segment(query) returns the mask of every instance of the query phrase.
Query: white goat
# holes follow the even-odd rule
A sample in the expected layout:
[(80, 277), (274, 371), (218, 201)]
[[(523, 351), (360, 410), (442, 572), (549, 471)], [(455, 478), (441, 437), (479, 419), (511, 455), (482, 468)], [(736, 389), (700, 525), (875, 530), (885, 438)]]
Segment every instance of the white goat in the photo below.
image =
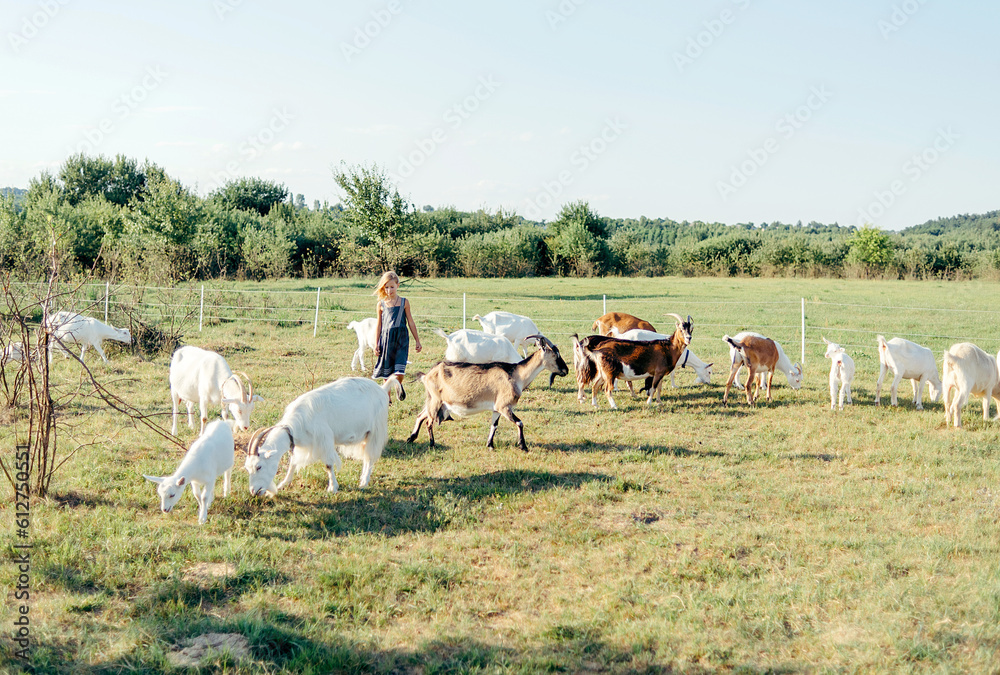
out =
[[(318, 462), (324, 465), (329, 477), (327, 492), (336, 493), (338, 488), (335, 472), (342, 467), (341, 455), (363, 461), (359, 487), (365, 488), (388, 439), (388, 412), (390, 391), (394, 388), (399, 399), (406, 398), (401, 385), (395, 378), (387, 378), (382, 386), (367, 378), (343, 378), (301, 395), (288, 405), (277, 425), (256, 430), (248, 443), (245, 468), (249, 472), (250, 494), (273, 496), (291, 481), (297, 471)], [(281, 456), (292, 451), (286, 476), (277, 486), (274, 482)]]
[(439, 327), (433, 331), (446, 340), (447, 344), (444, 356), (444, 361), (473, 363), (480, 364), (494, 362), (517, 363), (523, 359), (510, 341), (503, 336), (490, 334), (486, 332), (466, 329), (457, 330), (449, 335)]
[(938, 375), (937, 365), (934, 353), (928, 348), (898, 337), (887, 341), (882, 335), (877, 335), (877, 339), (880, 365), (880, 373), (877, 381), (875, 395), (875, 404), (880, 406), (880, 393), (887, 372), (891, 371), (894, 376), (891, 387), (891, 405), (897, 406), (897, 390), (902, 379), (910, 379), (916, 410), (923, 410), (922, 400), (924, 384), (928, 385), (931, 402), (937, 402), (941, 394), (942, 382)]
[[(775, 366), (776, 370), (781, 371), (786, 377), (789, 385), (792, 389), (797, 390), (801, 388), (803, 376), (803, 372), (801, 366), (797, 363), (793, 364), (784, 352), (780, 344), (776, 341), (771, 340), (776, 344), (778, 355), (778, 360)], [(737, 334), (733, 339), (738, 342), (742, 342), (746, 337), (750, 336), (760, 338), (766, 337), (759, 333), (749, 331), (745, 331)], [(739, 382), (739, 370), (734, 381), (736, 388), (741, 390), (745, 387)], [(730, 347), (730, 362), (732, 363), (736, 355), (736, 349)], [(763, 380), (763, 375), (761, 375), (761, 380)]]
[(472, 318), (481, 324), (483, 332), (495, 335), (501, 335), (508, 339), (523, 355), (527, 354), (527, 347), (530, 342), (529, 338), (540, 333), (534, 322), (528, 317), (507, 312), (493, 311), (481, 317), (477, 314)]
[(831, 411), (836, 408), (838, 384), (839, 386), (839, 409), (843, 410), (846, 395), (846, 402), (852, 405), (851, 386), (855, 372), (855, 365), (853, 359), (849, 356), (841, 345), (828, 341), (824, 336), (823, 341), (827, 346), (825, 357), (832, 360), (829, 379), (831, 403)]
[(105, 363), (108, 360), (102, 348), (102, 340), (112, 340), (126, 344), (130, 344), (132, 340), (130, 333), (126, 328), (119, 329), (101, 322), (96, 319), (71, 312), (61, 311), (49, 316), (46, 325), (50, 333), (49, 354), (49, 360), (51, 361), (53, 347), (58, 347), (67, 358), (69, 353), (65, 346), (69, 344), (77, 344), (82, 345), (80, 357), (81, 362), (88, 346), (93, 346)]
[(263, 402), (262, 398), (253, 392), (253, 383), (245, 373), (239, 373), (247, 380), (247, 389), (238, 374), (233, 373), (225, 359), (218, 353), (193, 346), (184, 346), (175, 351), (171, 360), (169, 376), (173, 418), (171, 434), (177, 435), (178, 408), (181, 401), (186, 403), (188, 415), (188, 426), (193, 429), (193, 404), (198, 403), (201, 422), (200, 433), (204, 432), (208, 417), (208, 406), (220, 406), (222, 419), (227, 419), (227, 407), (232, 414), (238, 427), (244, 431), (249, 429), (251, 412), (257, 402)]
[(943, 390), (946, 426), (952, 419), (955, 427), (961, 427), (961, 410), (968, 401), (970, 395), (983, 396), (983, 421), (989, 420), (990, 398), (998, 399), (998, 417), (1000, 417), (1000, 373), (997, 360), (972, 343), (958, 343), (953, 345), (944, 353), (943, 370)]
[(199, 507), (198, 514), (199, 525), (206, 523), (208, 510), (214, 498), (215, 484), (219, 476), (223, 476), (223, 498), (229, 495), (231, 480), (231, 474), (234, 464), (234, 439), (232, 431), (228, 423), (222, 420), (216, 420), (209, 424), (204, 433), (193, 442), (173, 474), (165, 477), (159, 477), (144, 475), (146, 479), (158, 484), (157, 490), (161, 501), (161, 510), (168, 514), (180, 499), (187, 484), (192, 483), (192, 491)]
[[(677, 388), (674, 378), (678, 368), (691, 368), (696, 374), (695, 384), (710, 384), (711, 380), (713, 363), (706, 363), (691, 352), (687, 347), (676, 367), (670, 374), (670, 380), (672, 388)], [(645, 341), (669, 339), (671, 335), (640, 329), (632, 329), (619, 334), (617, 327), (612, 327), (610, 332), (615, 337), (628, 340)]]
[(351, 366), (352, 371), (357, 370), (359, 365), (362, 372), (366, 372), (366, 367), (364, 363), (364, 356), (366, 348), (374, 351), (377, 345), (378, 335), (376, 334), (377, 322), (377, 318), (373, 317), (357, 321), (352, 321), (346, 327), (355, 331), (356, 333), (359, 345), (353, 356)]
[(21, 363), (24, 358), (24, 350), (22, 342), (13, 342), (6, 345), (0, 357), (0, 368), (8, 363)]

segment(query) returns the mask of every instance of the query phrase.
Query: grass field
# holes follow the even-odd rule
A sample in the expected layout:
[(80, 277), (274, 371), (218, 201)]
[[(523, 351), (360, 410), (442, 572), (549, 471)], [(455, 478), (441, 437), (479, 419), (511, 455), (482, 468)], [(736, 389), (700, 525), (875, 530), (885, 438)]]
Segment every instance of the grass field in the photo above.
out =
[[(356, 487), (361, 464), (346, 460), (337, 495), (327, 494), (324, 470), (311, 466), (273, 500), (251, 498), (239, 456), (232, 495), (214, 501), (207, 525), (198, 527), (194, 499), (187, 494), (172, 514), (160, 514), (154, 488), (140, 474), (169, 474), (181, 451), (85, 397), (75, 400), (60, 420), (62, 453), (85, 444), (55, 477), (51, 498), (31, 503), (31, 660), (16, 659), (9, 637), (0, 640), (0, 667), (11, 672), (170, 672), (169, 653), (189, 639), (208, 633), (239, 633), (249, 641), (249, 657), (217, 656), (203, 661), (203, 672), (253, 673), (662, 672), (997, 672), (1000, 668), (1000, 423), (983, 421), (977, 399), (965, 409), (964, 430), (946, 429), (940, 402), (914, 411), (908, 383), (901, 386), (899, 409), (872, 405), (878, 366), (873, 332), (910, 337), (940, 353), (953, 342), (971, 338), (989, 353), (1000, 349), (1000, 317), (997, 287), (989, 283), (665, 278), (625, 279), (433, 280), (406, 285), (424, 345), (409, 371), (426, 370), (444, 351), (431, 327), (458, 328), (465, 291), (470, 315), (500, 308), (530, 315), (571, 359), (569, 333), (587, 334), (608, 294), (608, 309), (636, 313), (668, 331), (667, 311), (693, 315), (695, 354), (716, 364), (712, 386), (695, 386), (685, 371), (657, 408), (622, 393), (616, 410), (577, 403), (572, 376), (546, 389), (547, 373), (537, 379), (518, 405), (530, 453), (516, 450), (514, 429), (502, 420), (494, 452), (485, 448), (488, 416), (447, 423), (437, 433), (438, 446), (402, 444), (423, 401), (423, 387), (408, 381), (409, 399), (390, 408), (390, 441), (366, 491)], [(235, 369), (248, 371), (267, 404), (255, 410), (254, 427), (275, 423), (287, 402), (308, 389), (347, 374), (356, 342), (345, 322), (373, 314), (369, 279), (273, 283), (271, 293), (322, 289), (331, 294), (316, 338), (311, 324), (208, 321), (202, 332), (190, 321), (183, 342), (221, 350)], [(777, 375), (774, 401), (751, 410), (739, 397), (722, 406), (728, 352), (720, 336), (751, 328), (778, 338), (794, 361), (799, 357), (800, 297), (807, 300), (805, 383), (796, 393)], [(143, 410), (164, 412), (161, 425), (169, 429), (168, 355), (148, 362), (116, 349), (106, 366), (89, 353), (87, 362), (112, 389)], [(821, 335), (847, 344), (857, 364), (853, 407), (831, 412)], [(16, 566), (0, 566), (0, 583), (8, 591), (3, 634), (12, 633)], [(57, 358), (53, 370), (64, 391), (79, 384), (79, 365)], [(0, 540), (9, 550), (16, 542), (8, 485)], [(1, 450), (9, 457), (13, 433), (0, 429)]]

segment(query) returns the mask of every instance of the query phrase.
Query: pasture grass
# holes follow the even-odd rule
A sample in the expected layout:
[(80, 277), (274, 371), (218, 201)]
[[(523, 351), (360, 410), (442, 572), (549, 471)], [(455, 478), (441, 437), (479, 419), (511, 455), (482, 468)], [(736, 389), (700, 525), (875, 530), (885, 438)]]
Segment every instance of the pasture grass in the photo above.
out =
[[(463, 291), (471, 296), (468, 316), (498, 308), (529, 314), (570, 358), (568, 333), (587, 334), (607, 292), (610, 310), (630, 311), (667, 330), (666, 311), (694, 316), (694, 353), (716, 364), (712, 386), (695, 386), (686, 371), (657, 407), (619, 391), (617, 410), (577, 403), (573, 378), (537, 379), (518, 405), (530, 453), (517, 451), (514, 428), (502, 420), (494, 452), (485, 448), (488, 416), (443, 424), (431, 449), (425, 432), (411, 446), (403, 443), (422, 404), (423, 388), (407, 381), (408, 399), (390, 406), (390, 441), (366, 491), (357, 488), (360, 463), (345, 460), (337, 495), (325, 493), (326, 473), (311, 466), (273, 500), (250, 498), (239, 455), (232, 496), (216, 496), (206, 526), (198, 526), (194, 498), (186, 495), (172, 514), (160, 514), (154, 488), (140, 474), (169, 474), (181, 451), (87, 398), (74, 399), (61, 420), (61, 451), (84, 444), (56, 476), (50, 498), (32, 502), (31, 630), (34, 644), (29, 661), (16, 660), (9, 640), (0, 641), (0, 657), (6, 670), (53, 673), (171, 672), (170, 652), (185, 639), (212, 632), (242, 634), (250, 641), (251, 659), (220, 655), (203, 662), (201, 672), (253, 673), (816, 672), (996, 672), (1000, 666), (1000, 494), (997, 422), (983, 422), (977, 401), (966, 408), (963, 430), (945, 428), (941, 403), (914, 410), (908, 384), (902, 384), (899, 409), (872, 405), (878, 366), (873, 333), (908, 335), (939, 353), (958, 338), (973, 337), (988, 352), (1000, 348), (1000, 313), (961, 311), (995, 306), (996, 288), (988, 283), (663, 278), (635, 279), (427, 280), (403, 288), (413, 305), (425, 351), (411, 354), (410, 373), (428, 369), (444, 350), (431, 327), (455, 328)], [(320, 280), (316, 283), (339, 297), (315, 339), (309, 323), (211, 322), (198, 334), (196, 317), (183, 342), (222, 350), (235, 370), (247, 370), (267, 404), (256, 409), (254, 426), (275, 423), (287, 403), (307, 389), (348, 374), (356, 340), (346, 321), (371, 315), (370, 280)], [(805, 385), (797, 393), (778, 375), (773, 400), (750, 409), (739, 395), (721, 405), (728, 355), (720, 335), (748, 328), (775, 335), (797, 361), (799, 302), (809, 300)], [(168, 355), (150, 361), (109, 349), (110, 364), (87, 360), (101, 378), (140, 409), (164, 413), (160, 424), (169, 430)], [(818, 328), (847, 345), (857, 364), (853, 407), (830, 411), (826, 364)], [(57, 358), (53, 372), (64, 392), (79, 386), (78, 365)], [(229, 563), (232, 573), (218, 578), (190, 576), (199, 563)], [(0, 566), (11, 626), (16, 568)], [(5, 500), (1, 542), (15, 545), (11, 500)], [(300, 280), (269, 285), (276, 293), (306, 287)], [(889, 306), (938, 307), (952, 311), (884, 309)], [(181, 421), (180, 435), (188, 444), (195, 436)], [(0, 434), (8, 453), (10, 428)]]

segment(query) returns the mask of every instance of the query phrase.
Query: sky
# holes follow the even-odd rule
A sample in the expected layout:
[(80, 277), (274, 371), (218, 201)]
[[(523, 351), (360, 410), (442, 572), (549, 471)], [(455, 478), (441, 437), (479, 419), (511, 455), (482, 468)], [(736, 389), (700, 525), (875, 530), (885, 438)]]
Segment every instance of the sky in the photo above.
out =
[(834, 3), (769, 0), (661, 1), (511, 0), (501, 3), (416, 0), (329, 2), (251, 0), (7, 0), (0, 7), (0, 186), (25, 187), (44, 170), (55, 174), (71, 153), (149, 159), (201, 196), (245, 175), (276, 181), (309, 203), (342, 201), (332, 173), (340, 168), (377, 165), (415, 207), (508, 210), (534, 220), (553, 220), (565, 203), (584, 199), (599, 216), (739, 223), (812, 221), (900, 229), (935, 218), (1000, 209), (1000, 164), (998, 3), (927, 0), (844, 0)]

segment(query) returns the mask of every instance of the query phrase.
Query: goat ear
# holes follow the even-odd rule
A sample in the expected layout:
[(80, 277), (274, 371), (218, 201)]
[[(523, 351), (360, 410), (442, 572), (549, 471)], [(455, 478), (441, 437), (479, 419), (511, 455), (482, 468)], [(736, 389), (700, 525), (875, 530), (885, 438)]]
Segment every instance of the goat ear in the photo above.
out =
[(161, 477), (146, 475), (142, 475), (148, 480), (155, 483), (159, 484), (163, 482), (164, 478), (165, 477)]
[(714, 361), (713, 363), (709, 363), (704, 367), (708, 368), (712, 367), (714, 365)]
[(177, 481), (177, 483), (176, 483), (178, 487), (182, 486), (186, 484), (186, 478), (182, 475)]
[(242, 403), (241, 399), (233, 398), (223, 398), (221, 401), (221, 405), (225, 406), (234, 403)]
[(258, 394), (254, 394), (253, 398), (252, 396), (251, 402), (262, 403), (266, 403), (265, 399), (264, 399), (260, 396)]
[(824, 337), (822, 337), (823, 342), (828, 345), (831, 343)]

